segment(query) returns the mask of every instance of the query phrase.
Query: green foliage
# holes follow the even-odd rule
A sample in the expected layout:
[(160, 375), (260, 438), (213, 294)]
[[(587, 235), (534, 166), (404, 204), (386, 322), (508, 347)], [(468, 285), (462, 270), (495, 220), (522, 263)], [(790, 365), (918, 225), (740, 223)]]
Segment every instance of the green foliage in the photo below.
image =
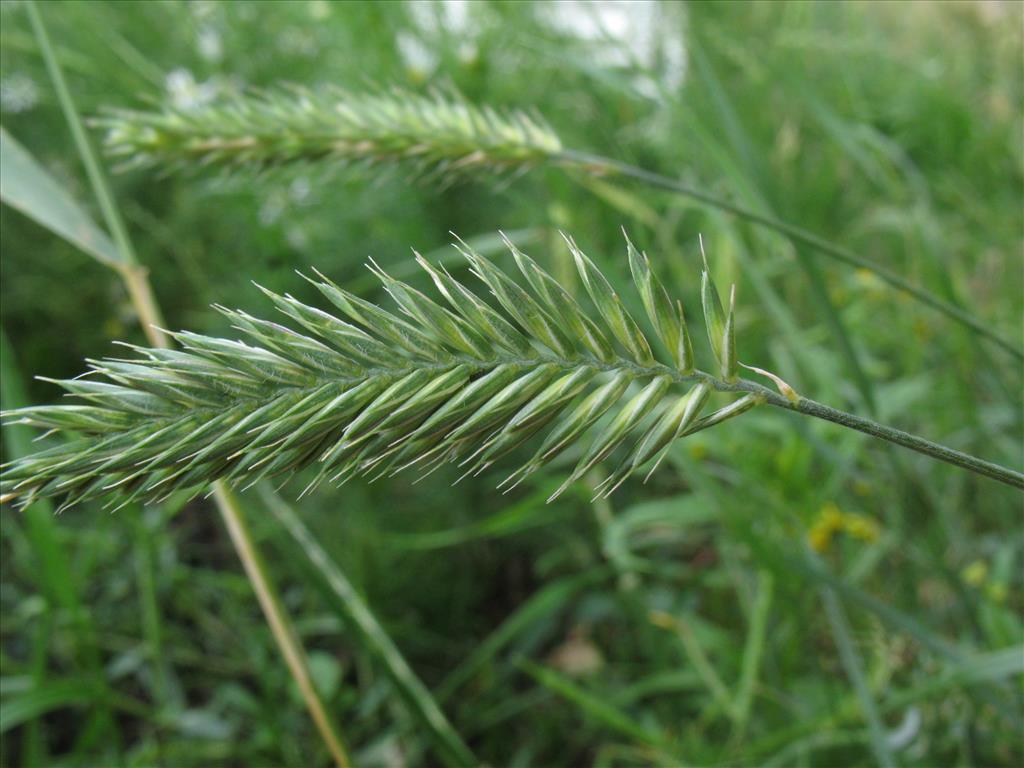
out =
[(121, 264), (122, 260), (117, 248), (107, 235), (90, 219), (59, 185), (6, 130), (0, 129), (0, 198), (7, 204), (33, 218), (43, 226), (73, 243), (103, 263), (116, 268)]
[[(592, 502), (593, 473), (545, 506), (580, 456), (568, 450), (503, 496), (493, 486), (533, 452), (518, 449), (490, 470), (451, 486), (461, 470), (443, 466), (414, 486), (412, 474), (305, 495), (295, 513), (342, 572), (478, 759), (492, 765), (874, 765), (873, 733), (820, 596), (825, 585), (840, 596), (867, 691), (898, 765), (1019, 765), (1023, 630), (1019, 493), (820, 422), (758, 408), (739, 421), (677, 441), (647, 485), (627, 481), (611, 499)], [(92, 117), (118, 106), (193, 108), (288, 83), (360, 85), (366, 76), (422, 93), (426, 83), (450, 82), (473, 103), (534, 108), (553, 124), (564, 145), (614, 157), (799, 226), (962, 308), (1020, 348), (1022, 145), (1021, 7), (1004, 3), (668, 3), (616, 5), (557, 3), (414, 3), (200, 2), (39, 4), (78, 107)], [(387, 301), (362, 264), (370, 253), (388, 274), (426, 291), (407, 244), (469, 285), (460, 256), (446, 246), (452, 229), (503, 269), (515, 268), (491, 233), (500, 226), (581, 304), (588, 298), (557, 229), (585, 234), (588, 255), (615, 288), (627, 284), (620, 225), (648, 252), (669, 297), (683, 299), (694, 343), (693, 366), (717, 373), (700, 316), (698, 233), (704, 233), (723, 304), (736, 283), (739, 359), (775, 372), (802, 395), (868, 414), (821, 298), (828, 297), (877, 401), (876, 418), (1020, 469), (1024, 464), (1021, 364), (862, 269), (822, 260), (813, 284), (792, 241), (699, 201), (655, 191), (620, 176), (534, 171), (509, 183), (413, 184), (326, 173), (299, 163), (288, 173), (115, 174), (110, 182), (170, 327), (232, 337), (213, 301), (263, 317), (267, 302), (248, 280), (319, 306), (318, 291), (293, 275), (314, 265), (362, 298)], [(329, 759), (290, 680), (209, 500), (174, 498), (156, 508), (131, 505), (110, 516), (92, 501), (58, 518), (0, 506), (0, 703), (21, 716), (0, 742), (2, 765), (329, 765)], [(81, 372), (81, 359), (111, 356), (110, 338), (147, 343), (117, 277), (9, 206), (0, 206), (0, 318), (18, 364), (27, 404), (53, 402), (54, 387), (26, 374), (65, 379)], [(362, 766), (437, 764), (434, 741), (346, 612), (307, 574), (308, 558), (260, 501), (250, 492), (251, 525), (322, 684), (324, 699)], [(23, 7), (18, 1), (0, 3), (1, 122), (73, 200), (92, 199)], [(833, 513), (874, 522), (875, 539), (840, 531), (812, 558), (803, 544)], [(620, 299), (647, 333), (642, 303), (624, 289)], [(161, 643), (146, 626), (148, 582)], [(40, 518), (57, 549), (35, 549)], [(694, 665), (701, 657), (711, 666), (725, 698)], [(649, 733), (672, 742), (657, 753), (640, 738)], [(73, 592), (87, 623), (58, 601)], [(148, 558), (139, 555), (137, 529), (149, 538)], [(71, 694), (89, 683), (93, 701)]]

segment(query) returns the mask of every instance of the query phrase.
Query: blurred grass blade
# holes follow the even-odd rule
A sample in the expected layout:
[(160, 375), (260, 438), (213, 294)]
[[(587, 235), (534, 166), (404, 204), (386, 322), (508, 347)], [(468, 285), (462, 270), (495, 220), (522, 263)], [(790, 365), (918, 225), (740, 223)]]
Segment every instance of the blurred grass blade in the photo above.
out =
[(550, 493), (550, 487), (545, 485), (516, 503), (507, 506), (494, 515), (456, 527), (419, 533), (399, 533), (386, 535), (384, 542), (387, 546), (402, 550), (412, 550), (425, 551), (460, 546), (472, 541), (489, 540), (513, 535), (532, 528), (550, 525), (571, 514), (572, 510), (568, 508), (551, 509), (542, 503)]
[(116, 269), (120, 274), (139, 318), (143, 331), (154, 346), (163, 347), (168, 346), (168, 340), (160, 329), (166, 326), (154, 296), (145, 271), (140, 268), (128, 233), (95, 153), (88, 139), (42, 20), (34, 3), (30, 0), (26, 4), (27, 12), (61, 107), (108, 229), (113, 238), (117, 257), (114, 262), (100, 260), (105, 264)]
[[(43, 498), (26, 509), (24, 515), (30, 541), (40, 561), (38, 574), (45, 594), (54, 605), (74, 613), (80, 612), (80, 605), (75, 588), (77, 582), (72, 576), (69, 565), (70, 560), (58, 538), (52, 504)], [(17, 370), (13, 349), (0, 327), (0, 408), (5, 410), (27, 406), (28, 402)], [(5, 425), (2, 431), (5, 446), (13, 458), (33, 454), (31, 428), (19, 425)]]
[(515, 638), (554, 616), (584, 589), (602, 582), (612, 573), (606, 568), (599, 568), (556, 581), (545, 586), (532, 595), (508, 617), (454, 670), (447, 677), (438, 688), (438, 698), (445, 700), (469, 680)]
[(73, 678), (43, 683), (25, 692), (5, 698), (0, 705), (0, 734), (61, 708), (78, 705), (94, 705), (102, 696), (102, 689), (98, 689), (91, 680)]
[(108, 266), (119, 269), (123, 261), (115, 245), (55, 179), (4, 128), (0, 126), (0, 198), (4, 202)]
[[(688, 41), (696, 75), (710, 94), (732, 154), (740, 158), (739, 164), (730, 164), (726, 171), (733, 169), (733, 183), (739, 192), (748, 196), (748, 203), (755, 210), (764, 211), (769, 218), (774, 218), (775, 212), (764, 191), (765, 184), (751, 148), (752, 144), (738, 117), (729, 93), (722, 85), (710, 60), (704, 52), (697, 36), (691, 35)], [(799, 241), (790, 237), (798, 261), (810, 283), (812, 294), (844, 357), (849, 371), (866, 407), (873, 415), (876, 411), (876, 403), (872, 384), (864, 369), (860, 354), (854, 346), (849, 332), (828, 290), (820, 265), (806, 250)], [(722, 135), (717, 130), (712, 136)]]
[(679, 638), (681, 647), (685, 655), (717, 705), (732, 721), (737, 719), (736, 709), (730, 692), (716, 671), (714, 665), (708, 657), (689, 623), (667, 613), (656, 611), (650, 614), (649, 619), (652, 624), (672, 632)]
[(823, 586), (820, 590), (826, 613), (833, 630), (841, 662), (854, 689), (861, 706), (862, 713), (868, 725), (871, 745), (878, 764), (885, 768), (894, 768), (897, 764), (888, 741), (885, 728), (867, 680), (864, 675), (863, 664), (856, 649), (847, 618), (835, 590)]
[(538, 665), (523, 658), (517, 665), (533, 678), (536, 682), (579, 707), (585, 715), (599, 722), (618, 733), (646, 745), (665, 750), (669, 746), (665, 737), (648, 729), (618, 707), (579, 686), (574, 682), (549, 668)]
[(745, 730), (750, 715), (751, 707), (765, 646), (769, 611), (771, 607), (774, 584), (772, 573), (765, 569), (758, 573), (758, 588), (755, 600), (749, 629), (741, 663), (741, 672), (734, 703), (738, 729), (741, 734)]
[(28, 0), (25, 6), (54, 88), (80, 157), (86, 169), (90, 182), (120, 255), (120, 261), (135, 262), (134, 252), (95, 153), (92, 149), (44, 25), (34, 2)]
[[(38, 561), (37, 573), (41, 592), (46, 596), (51, 608), (66, 611), (74, 628), (74, 644), (83, 666), (91, 676), (93, 689), (105, 695), (109, 690), (96, 642), (94, 629), (83, 607), (76, 586), (79, 582), (70, 569), (71, 558), (59, 539), (52, 506), (48, 500), (41, 500), (25, 509), (23, 513), (28, 539)], [(26, 406), (28, 402), (16, 364), (14, 352), (0, 326), (0, 410)], [(15, 425), (7, 425), (2, 431), (4, 446), (12, 457), (25, 456), (32, 452), (30, 429)], [(105, 697), (101, 697), (96, 709), (96, 722), (105, 728), (112, 725), (113, 721)]]
[(417, 677), (400, 652), (341, 569), (329, 556), (291, 508), (265, 484), (260, 484), (259, 491), (262, 499), (275, 517), (289, 533), (308, 562), (307, 571), (349, 624), (353, 627), (371, 655), (380, 661), (389, 677), (433, 742), (443, 763), (454, 766), (476, 766), (478, 761), (451, 725), (429, 691)]
[(772, 555), (762, 554), (762, 559), (770, 559), (774, 567), (781, 572), (795, 572), (812, 582), (820, 582), (835, 590), (845, 599), (849, 599), (878, 616), (884, 622), (894, 629), (904, 632), (932, 651), (944, 657), (959, 660), (966, 658), (967, 650), (946, 640), (937, 631), (910, 615), (882, 601), (830, 571), (815, 558), (802, 551), (777, 552)]
[[(951, 664), (938, 674), (932, 675), (924, 682), (905, 690), (894, 693), (881, 704), (884, 711), (899, 710), (909, 705), (955, 688), (1012, 680), (1017, 677), (1018, 683), (1024, 675), (1024, 643), (994, 651), (974, 654), (960, 662)], [(1019, 725), (1021, 709), (1019, 704), (1006, 710), (1005, 715), (1013, 722)]]

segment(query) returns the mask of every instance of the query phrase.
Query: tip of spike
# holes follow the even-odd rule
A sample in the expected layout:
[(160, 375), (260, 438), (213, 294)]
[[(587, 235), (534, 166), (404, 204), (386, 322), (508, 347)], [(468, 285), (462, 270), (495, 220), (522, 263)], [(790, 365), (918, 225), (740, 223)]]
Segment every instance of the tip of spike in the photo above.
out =
[(703, 264), (703, 269), (705, 273), (710, 273), (709, 267), (704, 246), (702, 234), (698, 233), (699, 246), (700, 248)]

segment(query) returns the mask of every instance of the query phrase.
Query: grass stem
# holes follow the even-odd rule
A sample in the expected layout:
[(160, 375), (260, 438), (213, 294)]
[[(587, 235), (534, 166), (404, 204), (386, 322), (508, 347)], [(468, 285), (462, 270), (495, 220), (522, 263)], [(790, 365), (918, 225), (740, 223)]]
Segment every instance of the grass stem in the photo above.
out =
[(849, 624), (835, 591), (828, 587), (821, 587), (821, 595), (825, 608), (838, 648), (840, 659), (854, 689), (861, 706), (862, 714), (868, 725), (871, 745), (876, 760), (882, 768), (895, 768), (897, 764), (889, 745), (885, 729), (864, 673), (862, 662), (854, 644)]
[(318, 542), (293, 509), (266, 483), (262, 483), (257, 487), (265, 504), (306, 556), (318, 581), (324, 586), (331, 601), (361, 638), (364, 644), (382, 665), (414, 715), (433, 741), (443, 764), (453, 766), (473, 766), (479, 763), (452, 726), (429, 691), (412, 670), (401, 653), (343, 571)]
[(270, 629), (323, 740), (339, 768), (348, 768), (351, 764), (341, 738), (335, 728), (313, 683), (301, 643), (283, 607), (260, 554), (255, 546), (242, 509), (229, 487), (222, 481), (214, 484), (214, 493), (221, 516), (256, 594)]
[(562, 150), (556, 158), (570, 165), (580, 166), (595, 172), (623, 176), (696, 200), (782, 234), (829, 257), (852, 266), (869, 270), (891, 286), (965, 326), (1020, 360), (1024, 360), (1024, 349), (994, 331), (984, 322), (960, 307), (910, 282), (898, 274), (857, 254), (849, 249), (836, 245), (805, 229), (774, 217), (762, 214), (676, 180), (627, 163), (598, 155), (572, 150)]

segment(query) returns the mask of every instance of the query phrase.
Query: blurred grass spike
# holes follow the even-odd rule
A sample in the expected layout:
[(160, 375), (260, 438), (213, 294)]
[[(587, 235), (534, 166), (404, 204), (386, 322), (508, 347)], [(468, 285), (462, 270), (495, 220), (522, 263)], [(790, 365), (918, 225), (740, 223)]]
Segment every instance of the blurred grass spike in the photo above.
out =
[(562, 150), (559, 138), (541, 118), (516, 110), (500, 110), (472, 105), (452, 90), (423, 95), (399, 88), (359, 94), (338, 87), (315, 90), (291, 86), (253, 92), (188, 110), (168, 107), (156, 112), (117, 110), (95, 119), (93, 124), (106, 130), (106, 150), (126, 167), (163, 167), (174, 171), (205, 167), (268, 169), (295, 164), (329, 161), (346, 165), (405, 165), (420, 177), (449, 179), (482, 171), (500, 173), (523, 171)]
[[(277, 309), (303, 327), (304, 332), (219, 307), (246, 338), (245, 342), (182, 332), (171, 334), (182, 349), (137, 349), (137, 358), (91, 361), (88, 376), (55, 382), (81, 403), (32, 407), (2, 413), (5, 421), (79, 436), (2, 466), (0, 489), (4, 499), (26, 505), (45, 497), (63, 498), (62, 510), (100, 496), (119, 506), (135, 499), (158, 500), (181, 488), (198, 492), (213, 480), (248, 486), (268, 477), (286, 478), (309, 466), (320, 470), (308, 488), (366, 473), (376, 477), (418, 465), (426, 473), (449, 461), (478, 471), (547, 426), (551, 429), (538, 451), (503, 484), (512, 486), (594, 431), (577, 464), (551, 499), (614, 453), (619, 453), (618, 469), (596, 489), (605, 496), (652, 459), (656, 467), (675, 440), (735, 416), (762, 402), (857, 429), (1022, 488), (1022, 474), (806, 399), (790, 399), (756, 383), (737, 379), (734, 289), (726, 318), (705, 259), (702, 280), (705, 319), (722, 374), (680, 370), (678, 352), (682, 323), (649, 266), (628, 243), (635, 283), (667, 348), (668, 363), (655, 360), (650, 343), (605, 276), (569, 236), (565, 238), (596, 309), (593, 315), (565, 302), (555, 279), (510, 244), (525, 286), (460, 241), (456, 246), (505, 311), (495, 310), (445, 272), (425, 266), (452, 307), (448, 308), (370, 265), (406, 319), (341, 289), (322, 276), (310, 280), (348, 320), (261, 288)], [(699, 421), (698, 417), (713, 391), (745, 396)], [(691, 390), (684, 398), (670, 394), (680, 384)]]

